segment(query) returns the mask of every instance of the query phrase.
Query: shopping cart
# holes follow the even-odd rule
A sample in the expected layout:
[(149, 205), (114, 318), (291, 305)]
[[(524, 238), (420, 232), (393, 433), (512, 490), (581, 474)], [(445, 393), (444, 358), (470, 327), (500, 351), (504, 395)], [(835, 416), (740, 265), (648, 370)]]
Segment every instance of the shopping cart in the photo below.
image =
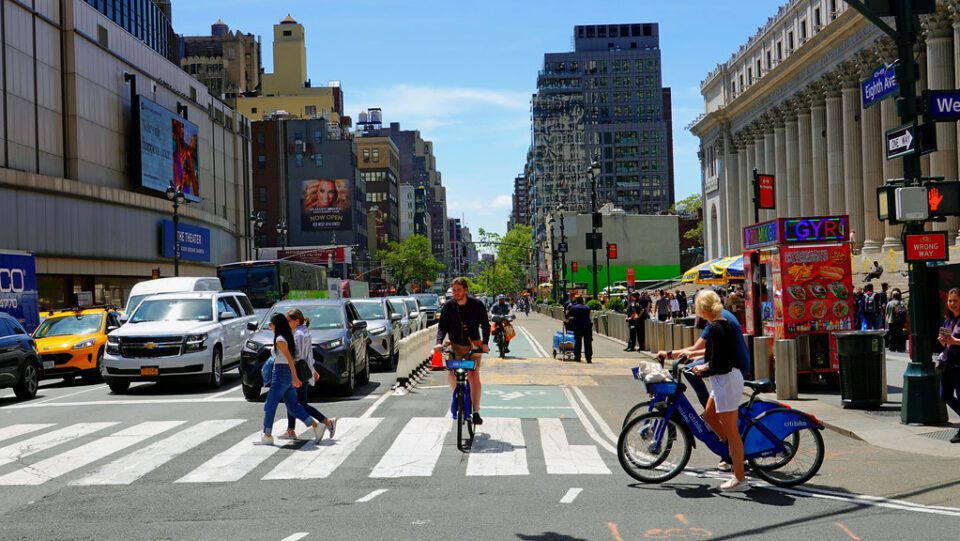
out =
[(553, 357), (569, 360), (574, 358), (574, 348), (575, 340), (574, 333), (570, 331), (561, 330), (556, 332), (553, 338), (553, 345), (552, 349)]

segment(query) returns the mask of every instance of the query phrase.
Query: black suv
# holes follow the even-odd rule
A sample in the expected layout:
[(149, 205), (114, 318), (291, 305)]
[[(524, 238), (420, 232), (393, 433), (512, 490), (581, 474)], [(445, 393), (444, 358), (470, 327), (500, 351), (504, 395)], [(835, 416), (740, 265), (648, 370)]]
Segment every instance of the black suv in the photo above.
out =
[(17, 320), (6, 313), (0, 313), (0, 388), (7, 387), (13, 387), (16, 396), (22, 399), (31, 399), (37, 394), (41, 373), (41, 366), (34, 341)]

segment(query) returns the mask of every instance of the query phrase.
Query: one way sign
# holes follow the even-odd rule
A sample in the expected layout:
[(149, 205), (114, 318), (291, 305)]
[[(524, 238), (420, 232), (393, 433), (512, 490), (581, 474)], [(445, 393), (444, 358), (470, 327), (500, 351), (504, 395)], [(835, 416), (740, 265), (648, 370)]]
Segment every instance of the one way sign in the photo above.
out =
[(914, 124), (910, 123), (888, 131), (886, 133), (886, 159), (893, 159), (916, 152), (916, 141)]

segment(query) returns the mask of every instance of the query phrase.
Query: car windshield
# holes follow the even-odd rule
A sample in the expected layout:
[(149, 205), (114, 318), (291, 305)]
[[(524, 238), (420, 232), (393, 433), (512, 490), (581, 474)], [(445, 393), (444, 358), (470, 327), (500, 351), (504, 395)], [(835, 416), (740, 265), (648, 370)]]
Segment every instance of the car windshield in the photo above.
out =
[(280, 313), (285, 314), (288, 310), (296, 308), (300, 309), (304, 315), (309, 321), (309, 329), (330, 329), (343, 327), (343, 308), (338, 305), (286, 305), (274, 309), (262, 320), (260, 329), (265, 330), (269, 330), (270, 320), (275, 314)]
[(368, 321), (385, 319), (385, 311), (381, 301), (354, 301), (354, 304), (361, 318)]
[(131, 318), (129, 323), (135, 323), (157, 321), (213, 321), (213, 315), (212, 302), (208, 299), (161, 299), (149, 300), (143, 301)]
[(42, 324), (38, 327), (34, 334), (34, 338), (43, 338), (48, 337), (93, 334), (99, 332), (103, 319), (103, 314), (88, 314), (86, 315), (74, 315), (59, 317), (53, 317), (45, 319)]
[(412, 314), (419, 311), (419, 309), (416, 301), (414, 300), (406, 300), (404, 301), (407, 307), (409, 312)]
[(406, 312), (405, 306), (403, 301), (398, 299), (390, 299), (389, 301), (394, 311), (402, 316), (405, 316)]
[(433, 294), (420, 294), (415, 296), (420, 302), (424, 306), (430, 306), (432, 307), (439, 306), (439, 300), (437, 295)]

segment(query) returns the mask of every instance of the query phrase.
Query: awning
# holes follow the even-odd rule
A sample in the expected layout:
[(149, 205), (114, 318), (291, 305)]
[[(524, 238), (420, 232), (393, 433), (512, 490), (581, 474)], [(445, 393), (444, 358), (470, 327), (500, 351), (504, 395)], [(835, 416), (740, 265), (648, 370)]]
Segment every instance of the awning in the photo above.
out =
[(681, 283), (701, 283), (701, 271), (705, 271), (708, 277), (714, 275), (710, 269), (710, 266), (715, 263), (721, 260), (719, 259), (714, 259), (700, 264), (693, 267), (684, 273), (681, 279)]
[(711, 265), (711, 270), (713, 274), (728, 280), (742, 280), (744, 276), (743, 261), (743, 255), (724, 258), (717, 262)]

